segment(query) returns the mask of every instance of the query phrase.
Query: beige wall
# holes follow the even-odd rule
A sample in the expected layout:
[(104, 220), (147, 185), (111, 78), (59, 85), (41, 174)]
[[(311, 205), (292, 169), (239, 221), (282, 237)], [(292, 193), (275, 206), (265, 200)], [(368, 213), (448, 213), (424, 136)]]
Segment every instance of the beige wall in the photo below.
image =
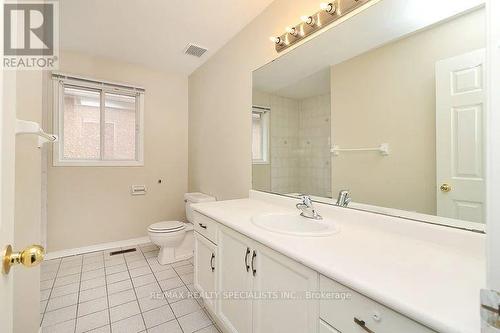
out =
[(332, 67), (332, 126), (333, 142), (342, 147), (355, 147), (374, 146), (386, 142), (390, 144), (391, 154), (387, 158), (376, 154), (345, 154), (332, 158), (332, 172), (333, 194), (346, 187), (352, 190), (353, 200), (358, 202), (431, 214), (436, 214), (435, 101), (435, 63), (440, 60), (485, 47), (485, 18), (483, 9), (434, 28), (382, 47)]
[[(65, 249), (146, 236), (146, 228), (151, 223), (167, 219), (184, 219), (184, 209), (183, 196), (187, 189), (187, 100), (187, 77), (164, 73), (129, 64), (91, 56), (69, 52), (62, 52), (60, 71), (87, 77), (141, 86), (146, 89), (145, 100), (145, 138), (144, 142), (145, 160), (145, 167), (52, 167), (52, 156), (49, 156), (48, 181), (48, 229), (47, 242), (49, 251)], [(148, 190), (146, 196), (130, 196), (130, 186), (134, 184), (146, 185)]]
[(275, 58), (277, 54), (269, 40), (269, 36), (281, 34), (286, 26), (294, 22), (303, 14), (318, 11), (318, 0), (300, 0), (296, 1), (276, 0), (262, 13), (189, 77), (189, 188), (215, 195), (219, 199), (246, 197), (252, 184), (251, 135), (252, 71)]

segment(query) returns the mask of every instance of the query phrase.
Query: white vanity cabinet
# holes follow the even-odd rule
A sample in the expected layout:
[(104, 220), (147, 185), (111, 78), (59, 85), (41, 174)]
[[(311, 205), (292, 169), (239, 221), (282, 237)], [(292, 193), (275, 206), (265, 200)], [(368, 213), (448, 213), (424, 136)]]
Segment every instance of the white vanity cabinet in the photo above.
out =
[(194, 259), (194, 287), (203, 295), (205, 306), (213, 312), (215, 312), (216, 300), (215, 294), (216, 288), (217, 260), (217, 246), (205, 237), (196, 232), (194, 236), (195, 241), (194, 248), (195, 252)]
[(255, 274), (253, 278), (253, 290), (271, 298), (267, 300), (264, 298), (255, 300), (253, 304), (253, 332), (317, 332), (319, 311), (318, 306), (318, 301), (309, 297), (310, 292), (319, 291), (318, 273), (260, 244), (255, 244), (254, 249), (256, 255), (254, 263)]
[(217, 244), (216, 236), (217, 234), (217, 229), (218, 223), (212, 219), (195, 211), (192, 214), (194, 229), (197, 233), (203, 236), (212, 242), (212, 243)]
[(327, 323), (322, 320), (320, 320), (320, 324), (319, 333), (340, 333), (339, 331), (332, 327)]
[[(199, 224), (195, 234), (195, 262), (194, 285), (202, 294), (207, 308), (224, 332), (237, 333), (363, 333), (367, 332), (386, 333), (430, 333), (434, 331), (338, 283), (250, 238), (198, 213), (195, 222)], [(206, 297), (214, 291), (218, 294), (217, 298)], [(322, 295), (321, 300), (316, 297), (309, 297), (311, 293), (315, 296)], [(344, 295), (348, 295), (347, 299), (337, 300)]]
[[(394, 333), (430, 333), (435, 332), (428, 328), (374, 301), (328, 278), (320, 276), (320, 288), (321, 292), (324, 296), (320, 302), (320, 306), (321, 328), (320, 333), (332, 332), (353, 333), (373, 332)], [(345, 299), (328, 299), (331, 298), (342, 298), (347, 295), (350, 297)]]
[(218, 276), (218, 290), (223, 293), (239, 292), (219, 301), (217, 315), (229, 332), (247, 333), (252, 332), (317, 332), (318, 318), (318, 311), (317, 302), (308, 300), (303, 297), (307, 291), (318, 291), (318, 274), (314, 271), (228, 228), (220, 225), (218, 236), (218, 250), (220, 270)]
[(221, 225), (218, 231), (219, 248), (218, 261), (221, 268), (217, 275), (217, 284), (220, 295), (217, 305), (217, 314), (225, 329), (233, 333), (252, 333), (252, 300), (250, 298), (253, 286), (253, 278), (251, 269), (252, 251), (252, 246), (253, 242), (250, 239)]

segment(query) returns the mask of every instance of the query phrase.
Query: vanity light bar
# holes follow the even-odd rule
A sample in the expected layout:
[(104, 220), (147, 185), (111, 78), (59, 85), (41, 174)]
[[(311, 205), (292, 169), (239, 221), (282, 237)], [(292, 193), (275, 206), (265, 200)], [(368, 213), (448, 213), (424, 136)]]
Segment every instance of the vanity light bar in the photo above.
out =
[(280, 52), (318, 31), (322, 29), (358, 8), (368, 3), (377, 0), (333, 0), (329, 2), (325, 2), (320, 5), (321, 10), (312, 15), (305, 15), (301, 17), (302, 23), (295, 26), (286, 27), (286, 33), (280, 36), (274, 36), (269, 38), (275, 45), (276, 52)]

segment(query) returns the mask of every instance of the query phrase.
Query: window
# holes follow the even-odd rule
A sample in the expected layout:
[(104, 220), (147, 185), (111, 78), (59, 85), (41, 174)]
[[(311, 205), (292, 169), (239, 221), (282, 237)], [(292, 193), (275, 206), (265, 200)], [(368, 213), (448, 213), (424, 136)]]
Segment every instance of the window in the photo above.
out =
[(58, 130), (59, 136), (59, 141), (54, 148), (54, 165), (59, 166), (69, 165), (82, 166), (138, 166), (143, 165), (143, 105), (144, 89), (127, 87), (119, 85), (67, 77), (59, 74), (54, 74), (54, 95), (54, 128)]
[(254, 164), (267, 164), (269, 161), (268, 157), (269, 157), (269, 108), (255, 107), (254, 105), (252, 112), (252, 158)]

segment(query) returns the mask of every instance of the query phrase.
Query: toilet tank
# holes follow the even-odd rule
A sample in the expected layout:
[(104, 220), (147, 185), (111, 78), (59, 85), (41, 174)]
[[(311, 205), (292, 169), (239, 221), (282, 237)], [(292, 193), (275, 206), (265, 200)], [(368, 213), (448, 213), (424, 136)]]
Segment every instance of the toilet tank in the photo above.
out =
[(186, 193), (184, 196), (185, 202), (186, 216), (188, 221), (192, 223), (193, 223), (193, 209), (191, 208), (191, 204), (205, 202), (211, 202), (216, 201), (215, 197), (210, 196), (206, 194), (197, 192), (193, 192), (195, 193)]

